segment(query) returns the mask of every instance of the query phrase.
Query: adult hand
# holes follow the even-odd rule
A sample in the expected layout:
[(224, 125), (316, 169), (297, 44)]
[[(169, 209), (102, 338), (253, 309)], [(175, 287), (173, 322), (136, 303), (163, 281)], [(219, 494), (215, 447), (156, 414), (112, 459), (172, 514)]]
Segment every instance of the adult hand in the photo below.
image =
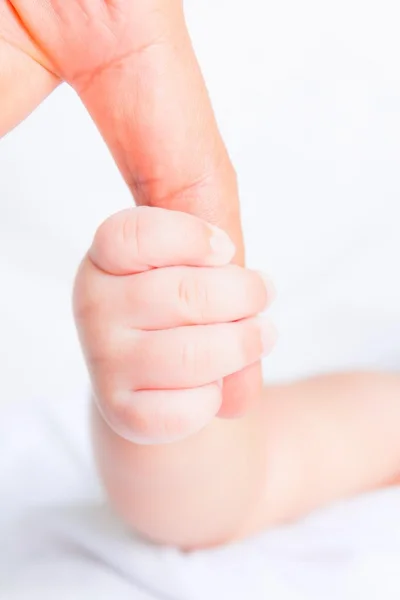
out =
[(26, 32), (11, 4), (6, 0), (0, 0), (0, 96), (1, 100), (0, 113), (0, 138), (27, 116), (59, 83), (59, 79), (52, 70), (51, 63)]
[[(244, 255), (236, 177), (216, 124), (206, 88), (193, 51), (185, 23), (181, 0), (36, 0), (6, 0), (0, 11), (0, 36), (3, 40), (3, 58), (0, 62), (0, 77), (6, 70), (12, 86), (11, 96), (19, 98), (18, 108), (3, 127), (10, 127), (27, 113), (56, 86), (59, 80), (65, 80), (77, 91), (105, 139), (137, 203), (188, 212), (217, 225), (227, 231), (237, 248), (235, 262), (243, 265)], [(228, 378), (224, 385), (224, 404), (220, 415), (230, 417), (242, 414), (261, 395), (261, 370), (258, 364)], [(12, 73), (19, 68), (19, 76)], [(22, 98), (25, 87), (28, 93)]]

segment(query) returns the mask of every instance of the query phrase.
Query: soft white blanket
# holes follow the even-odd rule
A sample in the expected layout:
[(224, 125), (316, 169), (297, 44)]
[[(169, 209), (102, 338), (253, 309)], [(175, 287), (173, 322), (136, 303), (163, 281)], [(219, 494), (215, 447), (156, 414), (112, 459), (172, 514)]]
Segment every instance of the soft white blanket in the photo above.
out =
[(137, 539), (118, 522), (105, 503), (95, 477), (86, 434), (87, 394), (78, 393), (68, 397), (62, 394), (57, 399), (2, 407), (0, 425), (0, 598), (7, 600), (85, 600), (93, 598), (108, 600), (114, 596), (124, 600), (219, 600), (226, 598), (237, 600), (321, 600), (393, 600), (400, 598), (400, 489), (394, 489), (354, 500), (322, 512), (294, 526), (270, 532), (231, 548), (185, 555), (173, 549), (152, 547)]

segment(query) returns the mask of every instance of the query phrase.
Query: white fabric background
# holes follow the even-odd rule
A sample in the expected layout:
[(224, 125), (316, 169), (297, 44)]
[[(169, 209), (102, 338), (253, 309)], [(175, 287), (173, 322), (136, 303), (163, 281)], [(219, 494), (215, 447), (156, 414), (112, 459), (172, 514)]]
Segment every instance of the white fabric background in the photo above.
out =
[[(35, 511), (42, 506), (88, 502), (96, 496), (86, 433), (85, 400), (86, 376), (71, 319), (70, 296), (74, 272), (98, 224), (111, 213), (130, 204), (130, 198), (97, 132), (72, 92), (62, 87), (24, 124), (0, 142), (0, 403), (10, 405), (0, 415), (0, 482), (3, 520), (9, 524), (25, 507), (27, 522), (18, 538), (15, 529), (11, 536), (18, 553), (28, 543), (36, 542), (53, 557), (51, 563), (30, 562), (28, 572), (1, 596), (7, 600), (90, 597), (108, 598), (114, 592), (130, 598), (138, 567), (147, 582), (157, 583), (165, 593), (186, 581), (184, 598), (286, 598), (379, 598), (399, 598), (398, 575), (400, 524), (398, 491), (387, 492), (333, 510), (300, 527), (268, 536), (241, 549), (187, 559), (175, 553), (150, 557), (141, 545), (103, 530), (94, 510), (91, 518), (67, 508), (52, 519), (40, 519)], [(225, 139), (239, 174), (249, 265), (271, 271), (280, 293), (273, 313), (282, 337), (276, 351), (265, 363), (265, 375), (268, 380), (289, 379), (315, 372), (357, 367), (398, 369), (400, 364), (400, 234), (400, 48), (398, 3), (394, 0), (338, 0), (332, 4), (315, 0), (267, 2), (259, 0), (186, 0), (188, 21)], [(165, 559), (179, 582), (172, 585), (162, 567)], [(129, 547), (135, 555), (130, 564), (125, 562)], [(137, 587), (134, 599), (142, 600)]]

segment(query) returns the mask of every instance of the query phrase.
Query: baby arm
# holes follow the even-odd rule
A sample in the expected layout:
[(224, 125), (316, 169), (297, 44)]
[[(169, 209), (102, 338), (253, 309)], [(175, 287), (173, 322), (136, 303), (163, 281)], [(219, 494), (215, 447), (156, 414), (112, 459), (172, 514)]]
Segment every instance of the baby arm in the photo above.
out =
[(299, 518), (318, 508), (342, 499), (400, 482), (400, 374), (365, 372), (356, 372), (320, 376), (292, 384), (267, 388), (264, 392), (264, 398), (260, 418), (264, 425), (264, 452), (267, 457), (267, 468), (264, 475), (264, 492), (258, 508), (252, 512), (253, 521), (246, 530), (247, 534)]
[(377, 487), (394, 478), (400, 465), (400, 444), (397, 428), (400, 416), (400, 377), (395, 375), (352, 374), (323, 377), (291, 385), (266, 388), (263, 402), (253, 402), (254, 409), (241, 419), (230, 421), (216, 418), (221, 404), (220, 379), (255, 362), (270, 349), (274, 336), (270, 323), (253, 318), (270, 302), (272, 292), (257, 273), (227, 264), (235, 251), (221, 232), (218, 238), (205, 222), (181, 213), (146, 208), (127, 211), (111, 218), (101, 227), (79, 272), (75, 292), (75, 312), (96, 395), (93, 410), (93, 433), (98, 466), (110, 499), (121, 516), (136, 530), (155, 541), (192, 549), (226, 542), (296, 518), (337, 499)]
[(228, 264), (235, 253), (234, 246), (223, 232), (190, 215), (161, 209), (143, 207), (118, 213), (101, 226), (78, 275), (75, 291), (75, 312), (97, 402), (94, 408), (94, 440), (99, 467), (111, 500), (119, 512), (135, 529), (157, 541), (190, 548), (225, 542), (233, 537), (261, 494), (265, 457), (262, 451), (264, 433), (256, 413), (237, 421), (225, 421), (215, 418), (222, 404), (221, 379), (258, 361), (271, 347), (275, 335), (269, 321), (253, 318), (267, 306), (270, 291), (258, 273)]

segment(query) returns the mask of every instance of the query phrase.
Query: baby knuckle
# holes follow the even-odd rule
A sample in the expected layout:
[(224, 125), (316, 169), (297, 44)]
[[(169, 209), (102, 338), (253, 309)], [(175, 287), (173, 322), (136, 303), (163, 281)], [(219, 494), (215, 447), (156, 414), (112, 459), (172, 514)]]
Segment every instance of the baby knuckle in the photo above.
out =
[(195, 342), (191, 340), (189, 340), (182, 344), (180, 359), (181, 365), (184, 372), (190, 374), (196, 369), (197, 355), (198, 355), (197, 346)]
[(116, 388), (107, 390), (107, 393), (104, 392), (97, 395), (98, 404), (105, 419), (115, 432), (120, 433), (124, 430), (138, 431), (146, 428), (148, 424), (143, 417), (142, 411), (131, 401), (132, 392), (122, 391)]
[(139, 207), (132, 210), (127, 213), (121, 227), (121, 242), (124, 249), (129, 248), (130, 253), (139, 260), (142, 257), (147, 257), (149, 250), (149, 242), (151, 239), (151, 223), (150, 219), (151, 213), (149, 207)]
[(201, 382), (205, 373), (209, 370), (212, 363), (211, 348), (208, 346), (200, 343), (196, 340), (187, 340), (182, 346), (180, 359), (182, 371), (185, 375), (185, 379), (197, 382)]
[(121, 257), (125, 256), (126, 251), (125, 240), (125, 236), (127, 236), (128, 223), (132, 211), (122, 211), (111, 216), (99, 226), (95, 234), (91, 250), (90, 255), (95, 264), (103, 270), (111, 272), (119, 271), (121, 261)]
[(248, 323), (243, 323), (239, 326), (238, 337), (238, 341), (244, 364), (248, 364), (256, 360), (262, 356), (262, 341), (260, 332), (258, 327)]
[(94, 237), (93, 244), (96, 254), (102, 262), (108, 258), (110, 250), (113, 246), (112, 241), (112, 219), (108, 219), (100, 225), (97, 230)]
[(124, 426), (131, 436), (139, 440), (150, 440), (155, 437), (158, 424), (158, 420), (157, 416), (141, 409), (141, 405), (132, 404), (125, 412)]
[(153, 416), (142, 410), (138, 406), (125, 404), (123, 406), (119, 406), (117, 411), (114, 411), (113, 418), (113, 427), (117, 434), (118, 434), (133, 441), (142, 441), (154, 439), (155, 435), (156, 422)]
[(186, 426), (183, 418), (175, 412), (169, 412), (166, 408), (163, 410), (143, 414), (139, 410), (136, 416), (136, 423), (133, 423), (134, 429), (134, 434), (139, 438), (143, 440), (158, 442), (175, 438), (185, 432)]
[(75, 278), (73, 288), (72, 301), (72, 305), (74, 317), (77, 324), (84, 324), (92, 323), (98, 316), (102, 306), (106, 302), (104, 298), (104, 286), (102, 286), (96, 269), (91, 261), (86, 258), (81, 264)]
[(195, 275), (192, 273), (183, 276), (180, 281), (178, 289), (178, 295), (181, 308), (185, 317), (190, 321), (194, 323), (201, 323), (206, 322), (209, 313), (210, 299), (207, 286)]
[(142, 392), (132, 392), (128, 394), (115, 394), (112, 398), (110, 395), (105, 411), (106, 419), (111, 427), (115, 432), (123, 437), (139, 443), (147, 442), (145, 443), (158, 442), (174, 438), (181, 435), (185, 432), (187, 425), (184, 419), (174, 411), (170, 412), (164, 408), (155, 409), (154, 407), (149, 408), (149, 398), (140, 398)]
[(141, 248), (140, 247), (141, 240), (140, 239), (142, 226), (139, 222), (139, 218), (138, 214), (127, 213), (122, 220), (121, 225), (119, 230), (120, 238), (120, 245), (122, 249), (130, 248), (130, 252), (136, 257), (140, 255)]

